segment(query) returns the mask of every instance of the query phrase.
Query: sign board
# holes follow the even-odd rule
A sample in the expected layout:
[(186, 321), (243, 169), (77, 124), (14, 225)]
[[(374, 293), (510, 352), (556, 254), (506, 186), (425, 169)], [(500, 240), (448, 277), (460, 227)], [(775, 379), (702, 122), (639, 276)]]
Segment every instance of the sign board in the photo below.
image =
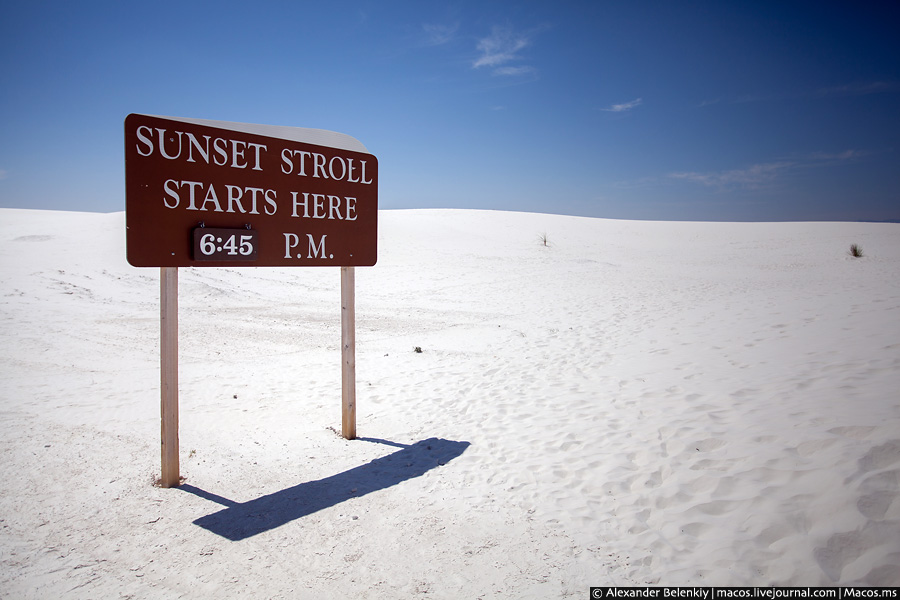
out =
[(378, 161), (353, 137), (328, 131), (130, 114), (125, 121), (126, 239), (128, 263), (138, 267), (225, 266), (373, 266), (377, 259)]

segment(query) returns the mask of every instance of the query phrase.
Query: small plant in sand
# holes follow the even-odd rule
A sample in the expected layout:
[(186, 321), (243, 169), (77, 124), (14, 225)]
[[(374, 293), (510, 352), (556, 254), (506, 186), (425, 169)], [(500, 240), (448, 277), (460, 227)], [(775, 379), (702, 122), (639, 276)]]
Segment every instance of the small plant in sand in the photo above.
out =
[(862, 249), (858, 244), (854, 243), (850, 245), (850, 249), (848, 253), (855, 258), (859, 258), (864, 256)]
[(548, 235), (546, 232), (542, 232), (544, 233), (539, 234), (539, 239), (543, 246), (548, 248), (550, 244)]

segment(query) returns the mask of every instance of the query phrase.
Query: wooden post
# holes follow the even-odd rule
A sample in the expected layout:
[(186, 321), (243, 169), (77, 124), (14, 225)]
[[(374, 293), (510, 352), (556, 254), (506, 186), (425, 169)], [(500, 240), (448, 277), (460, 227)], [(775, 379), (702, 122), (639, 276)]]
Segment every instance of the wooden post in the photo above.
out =
[(345, 439), (351, 440), (356, 438), (356, 385), (355, 362), (355, 276), (354, 267), (341, 267), (341, 294), (342, 310), (341, 314), (342, 336), (342, 434)]
[(178, 415), (178, 267), (161, 267), (161, 339), (160, 343), (161, 353), (161, 447), (162, 469), (160, 485), (165, 488), (177, 487), (180, 483), (179, 462)]

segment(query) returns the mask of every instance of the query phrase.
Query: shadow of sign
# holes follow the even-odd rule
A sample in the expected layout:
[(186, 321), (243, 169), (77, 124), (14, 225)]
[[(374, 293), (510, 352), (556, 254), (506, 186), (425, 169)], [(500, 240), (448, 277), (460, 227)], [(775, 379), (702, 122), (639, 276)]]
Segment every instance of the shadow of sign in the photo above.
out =
[(187, 484), (180, 485), (179, 489), (228, 507), (195, 520), (194, 524), (233, 541), (239, 541), (276, 528), (295, 520), (333, 506), (352, 498), (363, 496), (420, 476), (460, 456), (470, 446), (469, 442), (431, 438), (407, 446), (373, 438), (358, 438), (358, 440), (397, 446), (402, 450), (341, 473), (320, 480), (307, 482), (243, 503), (235, 502)]

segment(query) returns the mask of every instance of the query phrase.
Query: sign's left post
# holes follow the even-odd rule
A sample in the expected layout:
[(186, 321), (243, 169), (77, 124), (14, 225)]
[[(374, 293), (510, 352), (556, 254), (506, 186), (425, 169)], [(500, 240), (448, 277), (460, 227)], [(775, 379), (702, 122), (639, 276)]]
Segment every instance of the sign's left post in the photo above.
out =
[(161, 267), (161, 292), (160, 296), (161, 314), (161, 336), (160, 340), (161, 352), (161, 447), (162, 469), (160, 485), (165, 488), (177, 487), (180, 483), (179, 453), (178, 376), (178, 267)]

